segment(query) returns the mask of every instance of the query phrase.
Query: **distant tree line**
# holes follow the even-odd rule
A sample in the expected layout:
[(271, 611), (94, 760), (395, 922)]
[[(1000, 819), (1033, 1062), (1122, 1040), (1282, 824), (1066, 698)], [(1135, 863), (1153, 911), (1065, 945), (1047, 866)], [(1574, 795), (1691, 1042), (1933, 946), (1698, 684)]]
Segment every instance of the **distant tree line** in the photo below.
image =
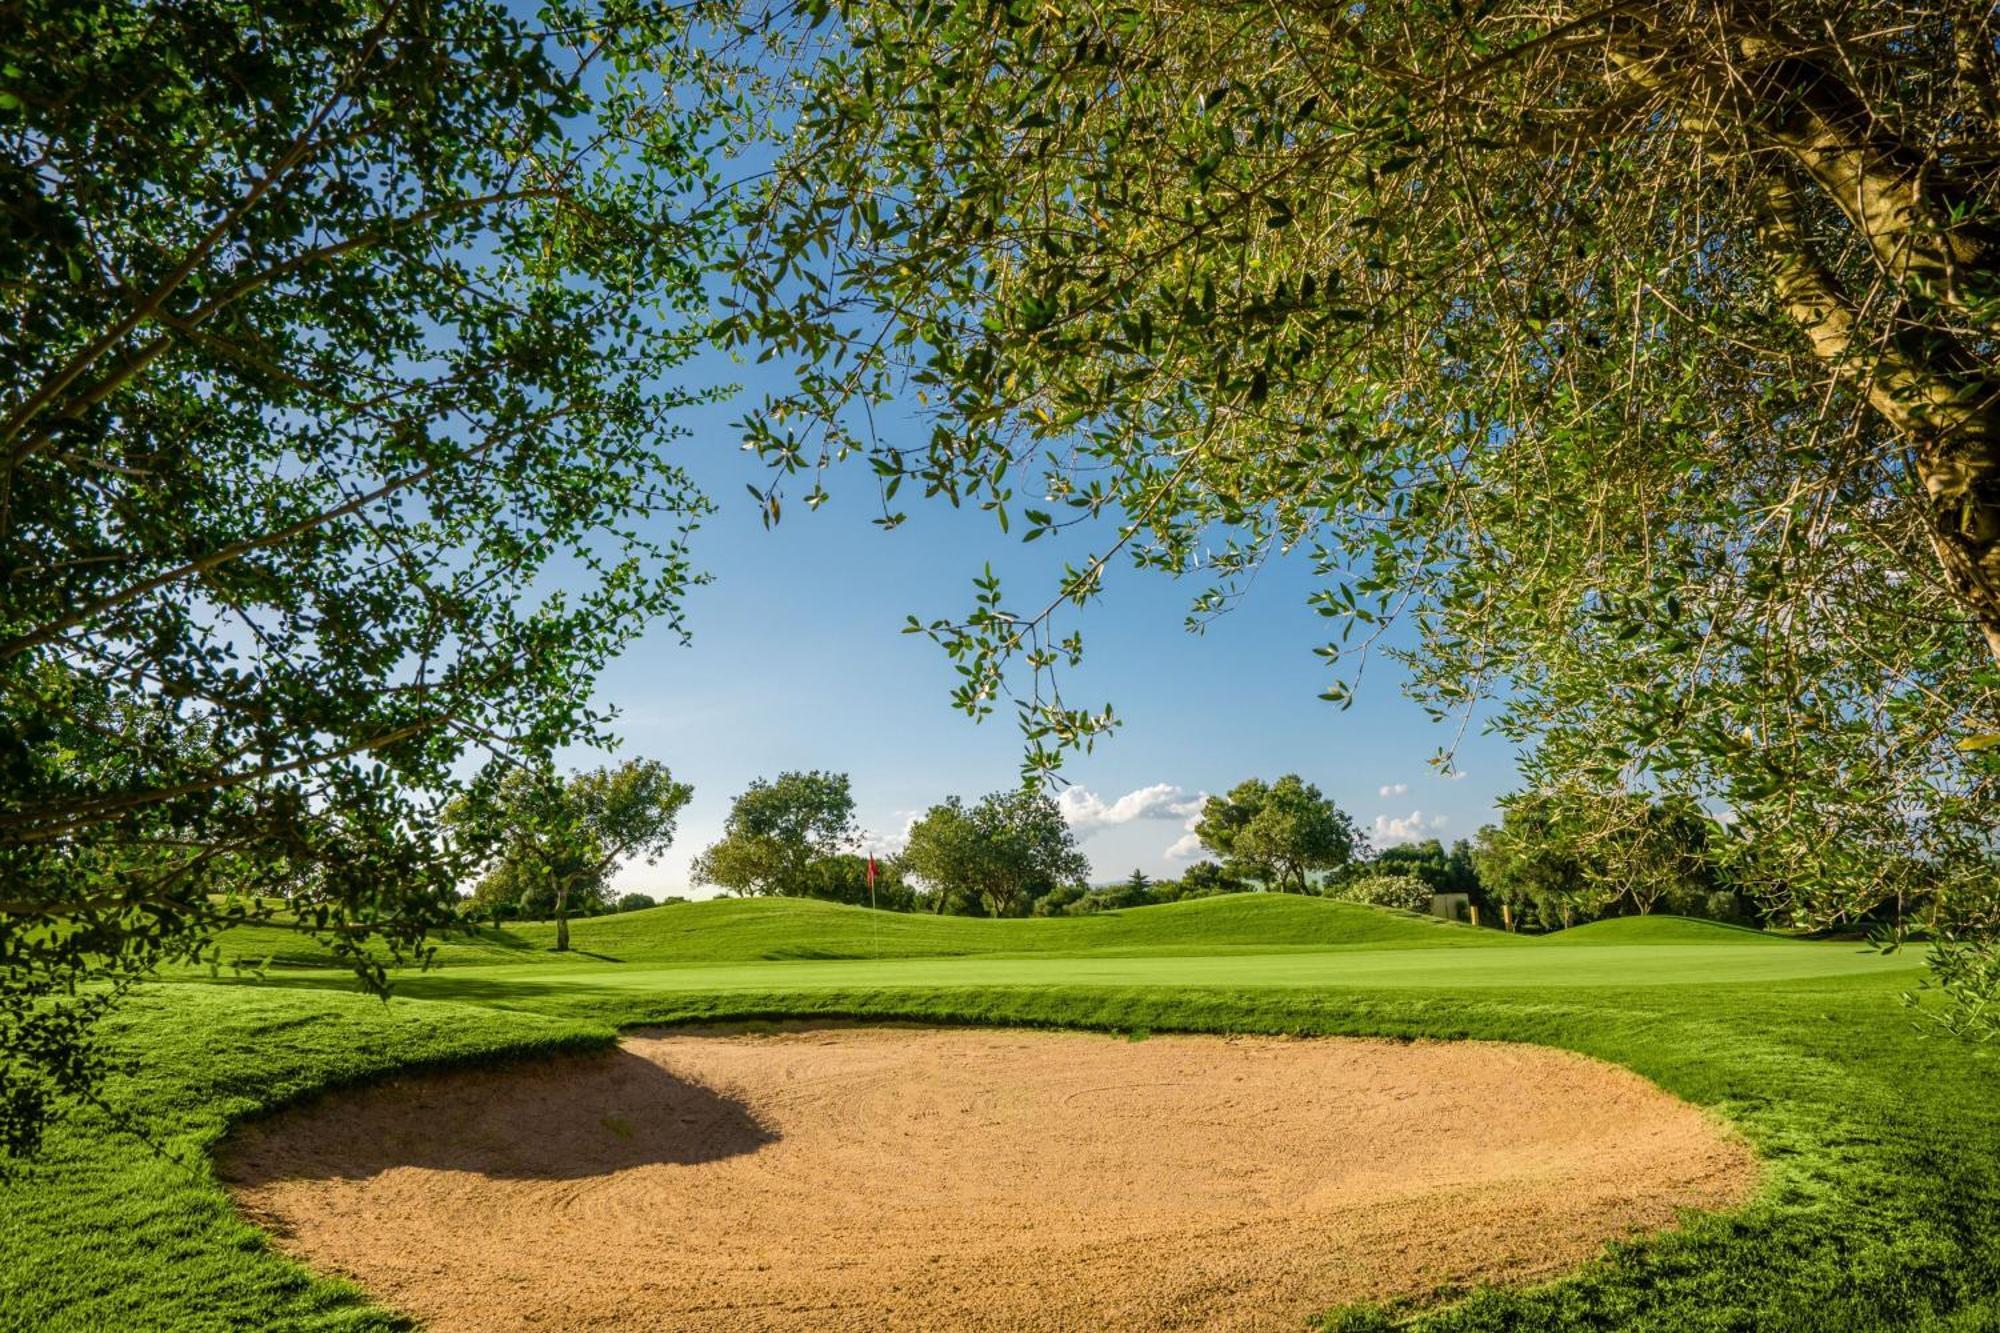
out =
[[(1752, 925), (1794, 928), (1932, 928), (1948, 869), (1914, 852), (1900, 856), (1875, 855), (1870, 872), (1873, 889), (1834, 914), (1798, 915), (1791, 880), (1796, 865), (1779, 847), (1726, 819), (1716, 818), (1686, 798), (1577, 788), (1520, 792), (1502, 799), (1503, 819), (1480, 830), (1469, 855), (1481, 897), (1508, 923), (1552, 930), (1611, 916), (1666, 912)], [(1829, 837), (1825, 855), (1842, 855), (1838, 837)]]
[[(1306, 894), (1383, 907), (1429, 912), (1440, 895), (1461, 895), (1479, 923), (1514, 930), (1555, 930), (1612, 916), (1665, 912), (1746, 924), (1796, 925), (1769, 907), (1786, 901), (1782, 864), (1685, 799), (1583, 790), (1517, 793), (1503, 799), (1503, 819), (1449, 845), (1434, 837), (1371, 850), (1352, 817), (1298, 775), (1248, 780), (1204, 803), (1192, 830), (1212, 858), (1191, 864), (1178, 878), (1156, 878), (1137, 868), (1123, 881), (1097, 886), (1058, 803), (1044, 792), (1011, 788), (969, 801), (950, 796), (912, 822), (900, 853), (865, 853), (848, 774), (811, 770), (755, 780), (732, 804), (721, 838), (695, 857), (692, 880), (739, 895), (803, 897), (886, 910), (988, 917), (1083, 915), (1249, 891)], [(654, 906), (645, 894), (613, 895), (611, 879), (622, 861), (664, 853), (692, 789), (649, 760), (562, 777), (547, 768), (524, 767), (452, 806), (446, 822), (482, 870), (464, 911), (476, 920), (554, 919), (559, 950), (568, 946), (568, 919)], [(1929, 907), (1933, 891), (1922, 861), (1883, 867), (1884, 894), (1852, 924), (1899, 923)]]

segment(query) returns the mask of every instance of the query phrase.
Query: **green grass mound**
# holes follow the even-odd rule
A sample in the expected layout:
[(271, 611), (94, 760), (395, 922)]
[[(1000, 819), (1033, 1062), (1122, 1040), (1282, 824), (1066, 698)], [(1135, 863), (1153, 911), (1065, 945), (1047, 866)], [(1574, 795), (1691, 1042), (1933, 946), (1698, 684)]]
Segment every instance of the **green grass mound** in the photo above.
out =
[(1546, 943), (1603, 945), (1624, 944), (1742, 944), (1755, 941), (1779, 945), (1797, 944), (1802, 942), (1752, 928), (1713, 921), (1662, 914), (1609, 919), (1578, 926), (1544, 937)]
[[(572, 921), (570, 956), (552, 954), (553, 923), (527, 923), (438, 938), (434, 966), (452, 967), (547, 963), (674, 965), (765, 961), (948, 957), (979, 955), (1130, 955), (1377, 948), (1486, 947), (1523, 943), (1517, 938), (1412, 913), (1291, 895), (1242, 894), (1076, 917), (995, 920), (877, 911), (807, 899), (720, 899)], [(278, 927), (258, 926), (229, 931), (220, 939), (223, 960), (280, 967), (331, 967), (335, 960), (308, 938)]]
[[(884, 912), (805, 899), (730, 899), (675, 905), (571, 923), (573, 948), (626, 962), (652, 964), (1024, 954), (1125, 954), (1378, 947), (1481, 946), (1507, 942), (1496, 934), (1409, 913), (1290, 895), (1245, 894), (1075, 917), (996, 920)], [(544, 949), (554, 942), (552, 924), (516, 926), (516, 935)]]
[[(530, 964), (598, 966), (608, 963), (655, 967), (756, 962), (997, 956), (1102, 957), (1425, 949), (1734, 944), (1796, 945), (1797, 941), (1742, 927), (1665, 915), (1609, 919), (1541, 937), (1507, 934), (1408, 912), (1301, 896), (1254, 892), (1075, 917), (994, 920), (878, 911), (807, 899), (717, 899), (572, 921), (572, 953), (555, 955), (553, 923), (527, 923), (438, 937), (432, 966), (448, 968)], [(220, 940), (222, 961), (281, 969), (334, 967), (335, 959), (306, 936), (275, 926), (251, 926), (227, 932)]]
[[(281, 925), (247, 925), (225, 931), (218, 939), (221, 966), (226, 972), (232, 963), (277, 969), (306, 967), (317, 968), (340, 965), (334, 956), (309, 935)], [(544, 947), (509, 930), (480, 926), (472, 930), (432, 938), (433, 966), (483, 966), (539, 962), (547, 956)], [(388, 952), (379, 946), (371, 946), (371, 953), (387, 961)]]

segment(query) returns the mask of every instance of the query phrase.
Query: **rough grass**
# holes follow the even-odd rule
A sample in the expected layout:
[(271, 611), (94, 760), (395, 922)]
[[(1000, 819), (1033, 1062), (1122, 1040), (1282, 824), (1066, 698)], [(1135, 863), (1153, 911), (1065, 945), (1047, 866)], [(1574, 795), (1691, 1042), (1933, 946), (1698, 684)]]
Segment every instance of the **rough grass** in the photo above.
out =
[[(406, 1066), (527, 1054), (610, 1040), (617, 1024), (819, 1015), (1102, 1028), (1496, 1038), (1554, 1044), (1624, 1064), (1740, 1125), (1767, 1161), (1767, 1187), (1747, 1210), (1612, 1250), (1575, 1276), (1537, 1289), (1442, 1293), (1421, 1309), (1337, 1312), (1334, 1327), (1361, 1328), (1754, 1330), (2000, 1328), (2000, 1062), (1993, 1053), (1915, 1036), (1898, 1002), (1911, 967), (1836, 945), (1763, 942), (1726, 933), (1670, 940), (1523, 942), (1445, 950), (1410, 943), (1459, 933), (1386, 915), (1389, 942), (1291, 939), (1300, 910), (1344, 905), (1252, 898), (1177, 955), (1094, 957), (1080, 941), (1088, 931), (1109, 950), (1151, 949), (1208, 903), (1120, 914), (1148, 934), (1138, 943), (1094, 918), (1038, 923), (938, 923), (1050, 930), (1045, 956), (770, 962), (772, 917), (745, 910), (709, 940), (718, 968), (661, 922), (685, 906), (585, 924), (618, 928), (636, 963), (457, 967), (404, 980), (403, 997), (385, 1004), (331, 989), (331, 976), (290, 976), (291, 985), (154, 986), (119, 1021), (117, 1041), (144, 1062), (110, 1091), (114, 1103), (150, 1123), (167, 1155), (159, 1157), (92, 1112), (60, 1130), (46, 1159), (0, 1188), (0, 1326), (24, 1329), (389, 1328), (399, 1322), (347, 1286), (308, 1275), (235, 1217), (207, 1169), (206, 1152), (230, 1121), (331, 1086)], [(816, 904), (787, 917), (797, 949), (860, 949), (852, 930), (875, 924)], [(1279, 964), (1330, 969), (1364, 960), (1382, 971), (1358, 984), (1272, 984), (1264, 973)], [(1821, 968), (1787, 980), (1743, 980), (1750, 953)], [(663, 979), (726, 975), (737, 988), (661, 985)], [(1139, 981), (1092, 980), (1092, 968), (1134, 969)], [(1435, 1128), (1476, 1138), (1476, 1124)], [(898, 979), (910, 967), (943, 981)], [(994, 982), (988, 968), (1026, 969)]]

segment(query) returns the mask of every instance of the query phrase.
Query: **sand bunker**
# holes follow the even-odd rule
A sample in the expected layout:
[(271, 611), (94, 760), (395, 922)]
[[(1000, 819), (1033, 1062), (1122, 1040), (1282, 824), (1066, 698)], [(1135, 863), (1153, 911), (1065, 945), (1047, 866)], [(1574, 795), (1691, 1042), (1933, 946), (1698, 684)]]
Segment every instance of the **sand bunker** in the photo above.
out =
[(633, 1037), (614, 1053), (403, 1081), (330, 1097), (242, 1130), (221, 1165), (239, 1203), (293, 1254), (444, 1330), (1294, 1329), (1341, 1301), (1545, 1276), (1591, 1257), (1608, 1239), (1673, 1225), (1678, 1209), (1731, 1206), (1755, 1183), (1750, 1151), (1706, 1116), (1629, 1072), (1558, 1051), (1502, 1044), (1158, 1036), (1139, 1042), (1092, 1034), (842, 1027), (743, 1036), (673, 1032)]

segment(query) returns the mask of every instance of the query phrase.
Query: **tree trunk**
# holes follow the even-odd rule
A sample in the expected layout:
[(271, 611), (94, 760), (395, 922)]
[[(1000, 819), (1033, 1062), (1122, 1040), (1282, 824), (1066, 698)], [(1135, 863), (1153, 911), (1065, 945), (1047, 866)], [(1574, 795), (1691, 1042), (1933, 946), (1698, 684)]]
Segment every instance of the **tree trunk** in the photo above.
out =
[(1917, 480), (1925, 492), (1930, 542), (1950, 588), (1982, 632), (1995, 659), (2000, 661), (2000, 384), (1937, 337), (1920, 344), (1906, 333), (1864, 343), (1854, 307), (1811, 249), (1799, 182), (1788, 173), (1777, 173), (1766, 183), (1764, 240), (1774, 262), (1773, 282), (1781, 307), (1801, 328), (1817, 355), (1864, 395), (1871, 406), (1909, 443)]
[[(1669, 26), (1639, 22), (1607, 50), (1617, 79), (1673, 101), (1683, 129), (1711, 136), (1707, 152), (1721, 167), (1739, 166), (1747, 150), (1762, 165), (1759, 237), (1771, 261), (1777, 301), (1836, 377), (1856, 389), (1909, 446), (1914, 473), (1926, 499), (1930, 543), (1948, 586), (2000, 661), (2000, 379), (1948, 326), (1970, 324), (1992, 334), (1991, 310), (1980, 301), (2000, 257), (2000, 236), (1938, 165), (1902, 142), (1896, 126), (1878, 119), (1867, 100), (1833, 70), (1796, 54), (1793, 45), (1756, 30), (1760, 15), (1748, 6), (1727, 18), (1729, 67), (1718, 77), (1709, 48), (1685, 48)], [(1814, 250), (1807, 192), (1836, 207), (1871, 254), (1897, 307), (1893, 334), (1862, 329), (1856, 302)]]
[(568, 951), (570, 946), (567, 916), (567, 903), (569, 887), (566, 881), (558, 887), (555, 899), (556, 931), (555, 952)]
[[(1936, 315), (1976, 320), (1979, 306), (1970, 293), (1986, 287), (1997, 249), (1987, 223), (1958, 196), (1940, 168), (1904, 147), (1893, 127), (1877, 119), (1864, 99), (1831, 72), (1804, 60), (1780, 56), (1759, 74), (1757, 92), (1764, 135), (1791, 163), (1771, 170), (1766, 190), (1764, 239), (1776, 262), (1774, 281), (1780, 304), (1806, 334), (1817, 355), (1864, 394), (1870, 404), (1910, 445), (1916, 476), (1927, 498), (1930, 541), (1950, 589), (1969, 612), (2000, 660), (2000, 382)], [(1898, 297), (1898, 332), (1870, 339), (1860, 337), (1855, 304), (1812, 250), (1801, 176), (1843, 213)], [(1763, 42), (1745, 38), (1744, 55), (1755, 59)]]

